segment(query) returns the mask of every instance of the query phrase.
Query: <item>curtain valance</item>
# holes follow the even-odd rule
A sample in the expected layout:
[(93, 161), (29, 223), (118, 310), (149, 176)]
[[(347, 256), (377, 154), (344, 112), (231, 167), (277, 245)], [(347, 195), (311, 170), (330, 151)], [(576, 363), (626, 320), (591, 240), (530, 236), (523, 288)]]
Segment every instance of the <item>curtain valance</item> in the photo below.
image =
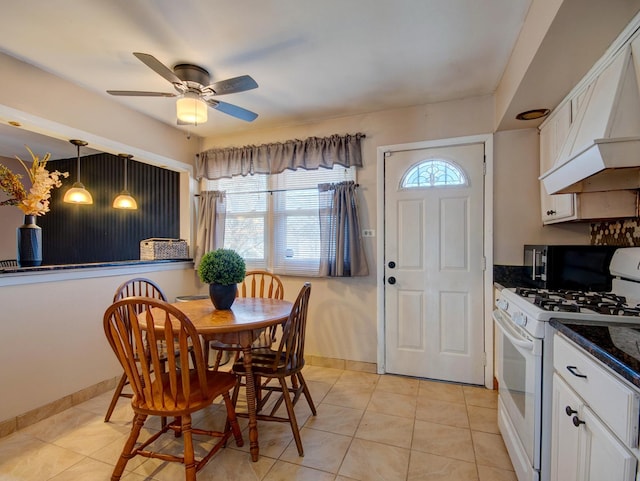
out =
[(196, 179), (206, 178), (211, 180), (238, 175), (257, 174), (277, 174), (289, 169), (293, 170), (298, 169), (314, 170), (320, 167), (331, 168), (336, 164), (348, 167), (362, 167), (362, 158), (360, 141), (366, 135), (359, 133), (351, 135), (334, 135), (322, 138), (310, 137), (304, 140), (290, 140), (285, 142), (207, 150), (201, 153), (196, 160)]

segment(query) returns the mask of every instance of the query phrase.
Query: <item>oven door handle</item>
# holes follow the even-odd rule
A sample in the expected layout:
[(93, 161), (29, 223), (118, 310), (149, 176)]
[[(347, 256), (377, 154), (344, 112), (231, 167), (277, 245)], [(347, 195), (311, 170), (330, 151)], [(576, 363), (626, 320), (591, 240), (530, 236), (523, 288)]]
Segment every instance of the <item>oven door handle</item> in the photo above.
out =
[(527, 351), (533, 351), (535, 347), (535, 341), (525, 337), (510, 325), (510, 322), (504, 319), (504, 315), (497, 311), (494, 311), (493, 316), (496, 323), (505, 336), (508, 338), (511, 343)]

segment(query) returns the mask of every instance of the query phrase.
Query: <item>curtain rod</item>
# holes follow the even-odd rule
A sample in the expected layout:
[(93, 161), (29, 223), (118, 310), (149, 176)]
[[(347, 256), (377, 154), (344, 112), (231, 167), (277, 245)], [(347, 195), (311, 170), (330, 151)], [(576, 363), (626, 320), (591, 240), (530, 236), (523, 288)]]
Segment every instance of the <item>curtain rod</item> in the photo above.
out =
[[(296, 191), (305, 190), (318, 190), (317, 187), (306, 187), (308, 188), (288, 189), (279, 189), (267, 190), (255, 191), (237, 192), (233, 192), (225, 193), (226, 195), (243, 194), (251, 194), (268, 193), (270, 194), (280, 192)], [(200, 194), (195, 194), (194, 197), (200, 197)], [(356, 188), (360, 186), (357, 182), (355, 185)]]

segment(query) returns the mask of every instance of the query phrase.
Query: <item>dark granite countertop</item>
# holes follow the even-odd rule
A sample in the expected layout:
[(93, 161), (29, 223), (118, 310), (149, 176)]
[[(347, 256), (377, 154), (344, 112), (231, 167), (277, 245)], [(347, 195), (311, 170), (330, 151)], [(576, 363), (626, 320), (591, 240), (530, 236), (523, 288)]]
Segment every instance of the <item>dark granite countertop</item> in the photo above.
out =
[(536, 284), (531, 279), (524, 266), (494, 265), (493, 268), (493, 278), (494, 282), (506, 288), (515, 287), (536, 287)]
[(167, 263), (186, 262), (194, 261), (192, 259), (169, 259), (167, 260), (139, 260), (117, 261), (93, 263), (78, 264), (45, 265), (34, 267), (0, 267), (0, 275), (6, 274), (41, 272), (77, 269), (114, 267), (131, 266), (150, 264), (154, 264), (154, 265)]
[(549, 324), (570, 339), (587, 352), (628, 381), (640, 388), (640, 323), (623, 323), (579, 320), (551, 319)]

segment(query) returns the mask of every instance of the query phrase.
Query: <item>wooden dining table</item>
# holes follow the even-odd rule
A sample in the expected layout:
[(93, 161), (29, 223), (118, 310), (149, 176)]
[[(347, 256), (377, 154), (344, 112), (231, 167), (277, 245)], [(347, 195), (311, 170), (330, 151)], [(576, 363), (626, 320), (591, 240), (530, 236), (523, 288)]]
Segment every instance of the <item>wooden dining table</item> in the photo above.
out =
[(252, 343), (264, 329), (284, 322), (289, 317), (292, 307), (292, 302), (276, 299), (246, 297), (248, 298), (236, 298), (230, 310), (216, 310), (209, 299), (191, 300), (173, 303), (173, 305), (187, 315), (200, 335), (231, 346), (237, 346), (243, 353), (243, 362), (246, 373), (246, 392), (249, 426), (250, 453), (253, 461), (257, 461), (259, 456), (256, 404), (256, 395), (251, 363), (252, 355)]

